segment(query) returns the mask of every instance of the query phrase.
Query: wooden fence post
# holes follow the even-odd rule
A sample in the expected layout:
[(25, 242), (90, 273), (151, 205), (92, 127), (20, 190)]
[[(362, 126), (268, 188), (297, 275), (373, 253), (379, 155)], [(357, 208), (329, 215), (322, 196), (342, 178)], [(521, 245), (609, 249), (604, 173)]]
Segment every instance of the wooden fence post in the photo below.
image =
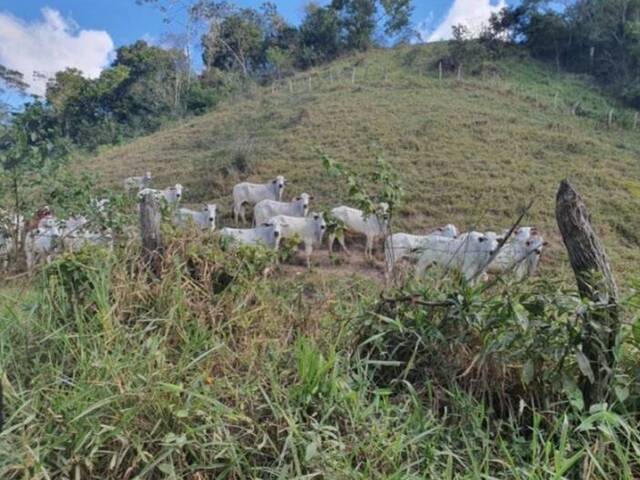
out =
[(158, 278), (160, 275), (163, 250), (163, 244), (160, 229), (161, 218), (160, 203), (151, 193), (147, 193), (140, 199), (140, 223), (143, 252), (143, 261), (146, 267), (149, 268)]
[(458, 67), (457, 76), (457, 80), (460, 81), (463, 79), (463, 67), (461, 63)]
[(356, 67), (353, 67), (351, 82), (353, 84), (357, 83), (356, 82)]
[(556, 218), (575, 276), (581, 297), (593, 302), (593, 306), (581, 316), (582, 324), (581, 334), (582, 352), (578, 352), (578, 364), (582, 373), (581, 388), (586, 406), (605, 400), (609, 392), (615, 361), (614, 351), (616, 339), (620, 329), (620, 314), (618, 306), (618, 292), (615, 280), (604, 248), (593, 228), (585, 205), (581, 197), (568, 180), (562, 180), (556, 198)]
[(310, 75), (308, 78), (308, 89), (310, 93), (312, 90), (312, 80)]
[(634, 116), (633, 128), (634, 132), (637, 128), (638, 124), (639, 113), (637, 111)]
[(613, 123), (614, 113), (614, 109), (610, 109), (608, 116), (607, 121), (608, 128), (611, 128)]
[(289, 92), (292, 93), (293, 93), (294, 89), (293, 91), (293, 83), (291, 79), (288, 80), (289, 86)]
[(440, 61), (438, 65), (439, 79), (441, 81), (443, 77), (443, 72), (442, 61)]

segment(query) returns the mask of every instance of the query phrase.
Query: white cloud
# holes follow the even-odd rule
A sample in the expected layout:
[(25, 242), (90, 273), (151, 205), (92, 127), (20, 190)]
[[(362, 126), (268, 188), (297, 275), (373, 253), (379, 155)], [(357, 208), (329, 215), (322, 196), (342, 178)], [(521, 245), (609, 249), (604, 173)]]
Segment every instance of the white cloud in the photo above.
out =
[(507, 6), (506, 0), (499, 0), (497, 3), (492, 0), (454, 0), (452, 5), (445, 18), (434, 31), (427, 35), (428, 42), (450, 39), (452, 36), (452, 27), (461, 24), (467, 26), (472, 33), (477, 34), (479, 33), (483, 25), (487, 23), (492, 13), (497, 13), (503, 8)]
[(25, 81), (30, 84), (30, 93), (44, 95), (47, 79), (40, 76), (51, 77), (58, 71), (70, 67), (79, 69), (86, 77), (95, 78), (108, 63), (114, 47), (113, 41), (107, 31), (81, 30), (73, 20), (64, 17), (56, 10), (49, 8), (41, 9), (42, 19), (28, 23), (8, 13), (0, 12), (0, 64), (23, 73)]

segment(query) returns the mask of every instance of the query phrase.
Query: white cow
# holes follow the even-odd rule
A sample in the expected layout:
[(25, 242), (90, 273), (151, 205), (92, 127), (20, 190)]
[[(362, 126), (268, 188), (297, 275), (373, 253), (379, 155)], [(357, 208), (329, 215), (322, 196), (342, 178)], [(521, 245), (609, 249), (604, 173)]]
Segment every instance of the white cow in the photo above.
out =
[(290, 202), (284, 202), (268, 199), (262, 200), (255, 205), (254, 210), (254, 224), (260, 224), (277, 215), (284, 215), (294, 217), (306, 217), (309, 211), (309, 203), (314, 197), (306, 193), (303, 193)]
[(49, 263), (60, 250), (61, 232), (56, 219), (49, 217), (41, 220), (38, 227), (28, 233), (25, 239), (25, 251), (28, 270), (31, 271), (36, 264), (38, 262), (44, 258)]
[(523, 280), (526, 277), (533, 275), (537, 269), (543, 249), (547, 244), (539, 233), (534, 228), (525, 233), (517, 234), (504, 245), (494, 260), (487, 269), (488, 273), (500, 274), (513, 273), (517, 281)]
[(310, 259), (314, 245), (320, 246), (326, 229), (326, 222), (322, 213), (312, 213), (307, 217), (295, 217), (283, 215), (277, 215), (268, 221), (282, 225), (282, 238), (294, 238), (298, 237), (305, 246), (306, 265), (310, 268), (311, 264)]
[[(375, 212), (366, 216), (361, 210), (345, 206), (334, 208), (331, 212), (332, 216), (342, 222), (347, 231), (364, 235), (366, 236), (365, 253), (365, 257), (372, 257), (373, 246), (376, 239), (383, 238), (386, 232), (389, 215), (388, 213), (389, 205), (383, 202), (377, 205)], [(332, 252), (333, 244), (336, 237), (345, 252), (349, 254), (344, 241), (344, 232), (332, 232), (329, 238), (329, 251)]]
[(112, 231), (108, 229), (101, 233), (90, 231), (84, 230), (76, 231), (70, 235), (63, 236), (62, 242), (65, 251), (76, 252), (89, 245), (98, 246), (106, 246), (109, 250), (113, 250), (113, 236)]
[(403, 233), (397, 233), (390, 236), (385, 243), (385, 260), (389, 272), (393, 271), (397, 263), (404, 258), (411, 256), (412, 252), (420, 247), (422, 241), (431, 236), (437, 236), (449, 238), (457, 238), (459, 234), (458, 229), (452, 224), (448, 224), (435, 230), (427, 235), (415, 235)]
[(250, 245), (261, 245), (278, 250), (283, 226), (279, 224), (270, 222), (256, 227), (247, 229), (223, 228), (220, 232), (221, 236), (228, 238), (239, 243)]
[(201, 229), (209, 231), (214, 231), (215, 227), (217, 212), (217, 205), (213, 204), (203, 204), (202, 208), (198, 211), (185, 208), (179, 208), (174, 217), (174, 222), (176, 225), (183, 226), (191, 222), (200, 227)]
[(141, 199), (144, 195), (151, 194), (158, 199), (163, 199), (170, 205), (176, 205), (180, 200), (182, 196), (183, 190), (183, 186), (180, 184), (176, 184), (175, 186), (169, 187), (162, 190), (153, 189), (149, 188), (144, 188), (138, 192), (138, 198)]
[(485, 269), (492, 254), (497, 248), (498, 242), (479, 232), (468, 232), (456, 238), (452, 238), (433, 236), (426, 238), (419, 247), (420, 255), (415, 271), (415, 275), (417, 279), (421, 278), (427, 268), (433, 265), (437, 265), (447, 269), (455, 269), (460, 271), (466, 280), (470, 280), (475, 275)]
[(150, 171), (147, 171), (143, 176), (139, 176), (129, 177), (124, 180), (124, 188), (127, 192), (135, 190), (139, 190), (150, 187), (152, 179)]
[(257, 184), (245, 182), (235, 185), (233, 189), (234, 218), (237, 225), (239, 218), (246, 223), (245, 214), (245, 205), (255, 205), (259, 202), (266, 199), (272, 200), (281, 201), (284, 189), (287, 184), (285, 177), (281, 175), (270, 181), (264, 184)]

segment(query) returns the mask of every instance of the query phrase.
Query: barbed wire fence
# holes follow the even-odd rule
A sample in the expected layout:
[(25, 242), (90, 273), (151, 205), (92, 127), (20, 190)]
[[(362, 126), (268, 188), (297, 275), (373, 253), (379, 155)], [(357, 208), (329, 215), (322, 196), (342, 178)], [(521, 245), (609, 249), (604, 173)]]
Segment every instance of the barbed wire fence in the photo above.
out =
[(470, 75), (463, 64), (454, 69), (446, 68), (441, 61), (435, 64), (424, 63), (417, 65), (394, 65), (393, 69), (389, 63), (356, 61), (351, 64), (347, 64), (328, 68), (317, 68), (291, 75), (267, 79), (238, 82), (233, 95), (234, 100), (262, 95), (272, 98), (293, 98), (305, 95), (366, 88), (379, 88), (403, 90), (411, 89), (448, 88), (456, 88), (462, 85), (483, 88), (489, 87), (498, 94), (514, 97), (536, 108), (567, 117), (580, 117), (593, 121), (597, 128), (637, 131), (640, 126), (640, 112), (620, 105), (613, 105), (592, 89), (593, 95), (584, 91), (585, 86), (575, 95), (565, 90), (537, 91), (527, 86), (505, 78), (490, 68), (482, 68)]

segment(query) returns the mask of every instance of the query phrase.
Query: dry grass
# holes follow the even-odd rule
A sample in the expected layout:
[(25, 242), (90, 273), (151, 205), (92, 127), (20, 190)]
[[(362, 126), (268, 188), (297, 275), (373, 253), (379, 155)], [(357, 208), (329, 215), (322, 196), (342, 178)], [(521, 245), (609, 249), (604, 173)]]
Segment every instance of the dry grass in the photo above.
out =
[[(544, 265), (566, 273), (563, 249), (554, 218), (555, 191), (561, 178), (571, 177), (587, 201), (597, 227), (610, 251), (614, 268), (622, 278), (628, 278), (640, 260), (640, 226), (636, 220), (640, 205), (640, 141), (637, 134), (620, 125), (607, 129), (604, 122), (609, 102), (581, 80), (567, 75), (560, 76), (533, 62), (511, 60), (498, 64), (499, 76), (471, 78), (461, 82), (448, 78), (440, 82), (435, 72), (420, 75), (436, 53), (433, 48), (387, 50), (342, 60), (322, 70), (313, 72), (313, 91), (307, 91), (306, 73), (294, 78), (295, 93), (290, 94), (286, 83), (274, 94), (270, 86), (230, 100), (211, 113), (187, 121), (84, 160), (81, 165), (100, 174), (106, 186), (117, 185), (125, 177), (151, 168), (158, 186), (179, 182), (187, 187), (187, 202), (218, 201), (225, 216), (220, 222), (229, 223), (231, 186), (240, 179), (260, 180), (284, 173), (290, 181), (289, 195), (305, 191), (315, 193), (317, 209), (331, 207), (347, 199), (344, 190), (325, 175), (315, 147), (358, 169), (369, 169), (377, 155), (384, 155), (401, 172), (407, 193), (397, 228), (418, 233), (449, 221), (465, 228), (497, 229), (508, 226), (520, 207), (533, 197), (537, 200), (528, 221), (541, 227), (552, 243)], [(588, 116), (571, 116), (571, 107), (578, 99)], [(351, 66), (357, 65), (357, 83), (351, 84)], [(334, 73), (335, 83), (329, 81), (329, 71)], [(620, 119), (630, 113), (618, 110)]]

